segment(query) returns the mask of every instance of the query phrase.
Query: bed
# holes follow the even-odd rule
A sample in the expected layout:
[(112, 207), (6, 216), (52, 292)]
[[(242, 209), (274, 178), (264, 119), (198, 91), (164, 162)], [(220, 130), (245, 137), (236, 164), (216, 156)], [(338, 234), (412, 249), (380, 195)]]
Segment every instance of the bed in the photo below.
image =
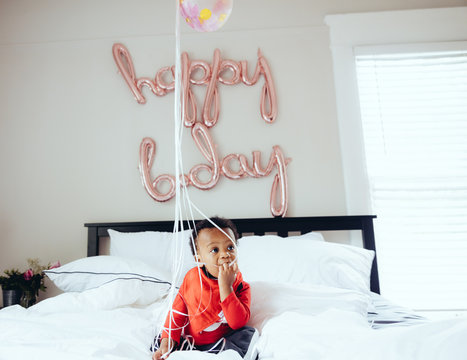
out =
[[(305, 234), (314, 231), (343, 231), (356, 230), (361, 231), (362, 243), (364, 248), (369, 250), (376, 251), (375, 244), (373, 220), (377, 216), (371, 215), (364, 215), (362, 216), (333, 216), (311, 217), (294, 217), (284, 218), (280, 217), (270, 218), (258, 218), (232, 219), (236, 226), (240, 235), (245, 234), (265, 235), (267, 233), (274, 233), (282, 237), (286, 237), (291, 233)], [(112, 229), (118, 231), (128, 233), (146, 231), (165, 231), (169, 232), (173, 230), (174, 225), (172, 221), (160, 221), (158, 222), (133, 222), (111, 223), (88, 223), (84, 225), (88, 228), (88, 249), (87, 256), (93, 256), (98, 255), (100, 250), (100, 239), (108, 236), (108, 229)], [(377, 261), (375, 255), (371, 272), (371, 290), (377, 293), (380, 292), (377, 268)], [(186, 220), (183, 224), (184, 229), (188, 228), (190, 224)]]
[[(242, 236), (239, 242), (239, 265), (245, 280), (250, 283), (252, 291), (251, 318), (249, 324), (261, 332), (256, 346), (260, 359), (280, 360), (291, 359), (466, 359), (467, 320), (462, 318), (434, 321), (422, 318), (409, 309), (394, 304), (380, 295), (372, 215), (360, 216), (341, 216), (280, 218), (233, 219)], [(0, 309), (0, 359), (151, 359), (150, 345), (171, 304), (167, 295), (182, 279), (173, 275), (173, 241), (186, 241), (191, 223), (184, 223), (174, 237), (172, 221), (150, 222), (88, 223), (88, 256), (47, 272), (48, 276), (64, 293), (45, 300), (27, 309), (16, 306)], [(348, 231), (361, 232), (363, 247), (325, 242), (328, 231)], [(170, 359), (240, 359), (239, 355), (231, 351), (215, 355), (192, 351), (172, 353)], [(188, 247), (177, 250), (181, 274), (193, 265)], [(102, 255), (102, 245), (110, 237), (109, 255)], [(267, 243), (268, 249), (264, 256), (257, 256)]]

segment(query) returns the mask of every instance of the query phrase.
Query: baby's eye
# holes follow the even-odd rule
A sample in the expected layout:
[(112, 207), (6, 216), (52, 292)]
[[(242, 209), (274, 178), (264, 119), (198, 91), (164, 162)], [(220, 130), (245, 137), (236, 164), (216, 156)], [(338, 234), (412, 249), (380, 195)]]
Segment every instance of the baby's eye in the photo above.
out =
[(218, 252), (218, 248), (214, 248), (209, 251), (212, 253), (217, 253)]
[(235, 250), (234, 246), (230, 245), (230, 247), (229, 245), (227, 249), (229, 250), (227, 251), (231, 251)]

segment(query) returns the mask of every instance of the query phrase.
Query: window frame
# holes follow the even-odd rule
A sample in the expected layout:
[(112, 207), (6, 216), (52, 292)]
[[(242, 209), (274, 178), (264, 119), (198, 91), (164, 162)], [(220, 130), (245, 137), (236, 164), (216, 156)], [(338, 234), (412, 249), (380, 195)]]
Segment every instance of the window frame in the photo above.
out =
[[(347, 214), (373, 214), (371, 203), (369, 182), (366, 165), (362, 123), (360, 113), (357, 78), (356, 55), (396, 52), (405, 52), (458, 50), (461, 46), (464, 50), (467, 39), (467, 7), (446, 8), (331, 15), (325, 16), (325, 22), (329, 27), (331, 55), (333, 63), (337, 116), (345, 190)], [(467, 315), (464, 310), (460, 311), (442, 309), (434, 310), (422, 314), (431, 318), (451, 316)], [(356, 243), (355, 239), (351, 237), (351, 242)]]
[(372, 212), (363, 140), (363, 132), (360, 114), (356, 68), (355, 55), (378, 51), (407, 52), (431, 49), (450, 50), (459, 48), (467, 39), (467, 7), (428, 9), (329, 15), (325, 17), (325, 23), (329, 26), (330, 38), (330, 45), (333, 62), (337, 115), (345, 189), (347, 210), (348, 214), (367, 214)]

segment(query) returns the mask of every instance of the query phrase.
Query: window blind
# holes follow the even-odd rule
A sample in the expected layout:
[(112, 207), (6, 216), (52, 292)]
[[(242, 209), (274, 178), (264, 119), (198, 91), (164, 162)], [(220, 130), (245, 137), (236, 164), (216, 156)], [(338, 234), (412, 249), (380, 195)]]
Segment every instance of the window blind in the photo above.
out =
[(390, 299), (419, 311), (447, 310), (454, 311), (467, 310), (467, 50), (455, 51), (361, 55), (355, 57), (367, 172), (369, 180), (373, 211), (378, 217), (375, 226), (378, 260), (382, 294)]

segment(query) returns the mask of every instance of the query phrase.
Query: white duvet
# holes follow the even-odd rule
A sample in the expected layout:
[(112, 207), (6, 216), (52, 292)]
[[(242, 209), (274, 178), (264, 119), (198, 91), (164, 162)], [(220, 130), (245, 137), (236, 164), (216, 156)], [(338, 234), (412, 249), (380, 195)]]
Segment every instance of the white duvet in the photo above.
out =
[[(282, 360), (318, 359), (333, 360), (351, 359), (368, 360), (467, 359), (467, 319), (457, 319), (433, 322), (414, 326), (389, 328), (374, 330), (369, 326), (366, 314), (370, 301), (368, 294), (321, 286), (281, 284), (262, 282), (252, 282), (252, 316), (249, 324), (258, 328), (262, 332), (257, 345), (261, 359)], [(71, 360), (78, 359), (151, 359), (150, 345), (158, 325), (164, 319), (168, 304), (162, 300), (149, 303), (140, 281), (113, 282), (81, 293), (65, 293), (43, 301), (27, 310), (17, 306), (9, 307), (0, 311), (0, 360), (51, 359)], [(177, 352), (170, 355), (171, 360), (202, 359), (238, 360), (241, 356), (230, 350), (216, 356), (198, 352)]]
[(139, 291), (139, 284), (135, 283), (126, 285), (125, 291), (119, 291), (116, 283), (79, 293), (65, 293), (43, 301), (27, 310), (17, 305), (0, 310), (0, 360), (46, 359), (146, 359), (150, 358), (149, 346), (152, 339), (154, 321), (157, 321), (162, 303), (142, 307), (132, 306)]
[(354, 313), (332, 309), (315, 316), (304, 315), (296, 312), (287, 312), (269, 321), (264, 328), (258, 344), (262, 359), (289, 359), (300, 360), (304, 359), (349, 360), (353, 359), (364, 360), (463, 360), (467, 359), (467, 319), (454, 319), (432, 322), (406, 327), (395, 327), (377, 330), (371, 329), (365, 319)]
[[(149, 349), (158, 325), (164, 320), (167, 308), (167, 302), (163, 300), (144, 305), (148, 299), (144, 283), (137, 281), (112, 282), (99, 287), (79, 293), (75, 292), (64, 293), (53, 298), (47, 299), (28, 309), (16, 305), (0, 310), (0, 360), (24, 360), (28, 359), (41, 360), (59, 359), (64, 360), (112, 359), (151, 360), (152, 354)], [(212, 359), (213, 355), (196, 352), (172, 354), (171, 359)], [(215, 359), (237, 360), (241, 357), (231, 349)]]

